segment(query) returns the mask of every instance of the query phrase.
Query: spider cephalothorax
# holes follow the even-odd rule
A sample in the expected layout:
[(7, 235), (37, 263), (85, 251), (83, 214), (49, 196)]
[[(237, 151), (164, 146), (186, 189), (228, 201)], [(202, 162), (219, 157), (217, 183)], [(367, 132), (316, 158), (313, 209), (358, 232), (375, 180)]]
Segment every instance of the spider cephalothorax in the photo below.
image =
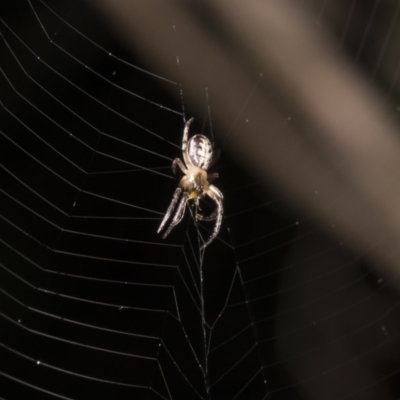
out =
[(211, 182), (219, 176), (215, 173), (209, 175), (207, 171), (216, 160), (212, 145), (208, 138), (202, 135), (195, 135), (188, 140), (189, 129), (193, 118), (186, 122), (183, 133), (182, 148), (183, 161), (177, 157), (173, 162), (172, 169), (175, 174), (178, 166), (184, 174), (175, 192), (169, 207), (158, 229), (158, 233), (162, 230), (167, 221), (174, 211), (180, 196), (181, 197), (175, 213), (169, 226), (163, 237), (164, 239), (178, 223), (182, 220), (188, 200), (195, 200), (197, 207), (200, 200), (206, 195), (212, 199), (216, 204), (216, 209), (211, 215), (206, 217), (196, 211), (196, 219), (206, 221), (216, 220), (215, 226), (213, 232), (207, 241), (203, 244), (202, 248), (206, 247), (217, 235), (221, 225), (223, 213), (223, 195)]

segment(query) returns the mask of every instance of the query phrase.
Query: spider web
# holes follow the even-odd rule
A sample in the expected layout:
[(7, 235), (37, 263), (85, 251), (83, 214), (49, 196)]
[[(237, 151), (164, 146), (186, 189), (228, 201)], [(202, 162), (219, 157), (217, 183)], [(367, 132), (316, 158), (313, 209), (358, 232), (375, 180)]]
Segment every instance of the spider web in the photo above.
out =
[[(225, 216), (219, 237), (202, 253), (200, 245), (213, 229), (212, 223), (196, 224), (189, 206), (184, 219), (164, 241), (155, 233), (178, 183), (170, 170), (173, 158), (181, 156), (180, 146), (184, 121), (192, 116), (187, 108), (185, 90), (179, 80), (144, 64), (134, 49), (126, 48), (94, 10), (84, 4), (46, 0), (18, 0), (1, 17), (1, 205), (0, 315), (1, 327), (0, 396), (7, 400), (15, 398), (65, 399), (94, 398), (183, 399), (392, 398), (399, 396), (398, 315), (399, 298), (386, 280), (362, 256), (347, 249), (346, 239), (333, 239), (325, 233), (336, 229), (334, 223), (324, 230), (311, 215), (299, 214), (290, 207), (291, 199), (272, 190), (264, 179), (255, 178), (224, 150), (216, 169), (221, 178), (215, 183), (225, 195)], [(395, 39), (400, 1), (383, 5), (379, 0), (362, 6), (356, 1), (342, 3), (341, 15), (329, 0), (309, 4), (317, 24), (309, 28), (336, 31), (339, 46), (374, 83), (380, 84), (387, 99), (396, 107), (398, 67), (385, 79), (385, 51)], [(222, 147), (246, 130), (246, 113), (263, 77), (257, 73), (252, 79), (253, 86), (226, 134), (214, 138), (213, 114), (219, 111), (212, 99), (212, 88), (202, 88), (205, 110), (190, 130), (203, 133)], [(179, 21), (166, 21), (165, 35), (179, 37)], [(281, 100), (273, 85), (265, 97), (266, 108)], [(170, 53), (179, 76), (179, 68), (185, 68), (185, 54)], [(298, 110), (289, 107), (282, 124), (292, 124)], [(201, 203), (205, 215), (212, 210), (212, 202)], [(361, 229), (367, 229), (378, 214), (374, 214)]]

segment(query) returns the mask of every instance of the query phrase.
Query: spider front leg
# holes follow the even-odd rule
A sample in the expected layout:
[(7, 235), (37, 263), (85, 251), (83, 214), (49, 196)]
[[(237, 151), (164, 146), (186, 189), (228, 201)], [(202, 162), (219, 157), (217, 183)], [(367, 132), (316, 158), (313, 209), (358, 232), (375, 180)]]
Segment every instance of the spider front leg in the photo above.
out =
[(182, 220), (187, 202), (189, 198), (189, 194), (185, 191), (183, 194), (172, 221), (169, 227), (163, 236), (163, 239), (167, 237), (174, 227)]
[(174, 210), (175, 207), (182, 190), (180, 187), (178, 187), (175, 192), (172, 200), (164, 217), (158, 229), (157, 233), (160, 233), (170, 216)]
[(182, 145), (182, 149), (183, 151), (186, 150), (187, 145), (188, 141), (188, 137), (190, 126), (194, 120), (194, 118), (190, 118), (185, 124), (183, 134)]
[(182, 145), (183, 159), (187, 166), (189, 166), (191, 165), (189, 156), (188, 155), (186, 149), (187, 151), (188, 138), (190, 126), (194, 120), (194, 118), (191, 118), (186, 122), (183, 133)]

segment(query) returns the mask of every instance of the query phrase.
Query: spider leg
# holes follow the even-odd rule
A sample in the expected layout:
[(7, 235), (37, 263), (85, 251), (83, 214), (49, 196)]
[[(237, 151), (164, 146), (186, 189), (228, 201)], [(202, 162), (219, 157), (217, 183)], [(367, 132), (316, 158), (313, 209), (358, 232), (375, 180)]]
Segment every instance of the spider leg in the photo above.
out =
[(187, 148), (188, 138), (190, 126), (194, 120), (194, 118), (191, 118), (186, 122), (183, 133), (182, 146), (183, 157), (184, 161), (187, 166), (190, 166), (191, 164), (189, 157), (186, 150)]
[(212, 221), (216, 219), (218, 214), (218, 209), (216, 208), (213, 212), (213, 213), (208, 216), (205, 216), (199, 213), (196, 214), (196, 218), (197, 220), (206, 221)]
[(188, 171), (183, 162), (179, 158), (175, 158), (172, 164), (172, 170), (175, 175), (176, 175), (177, 171), (177, 168), (178, 166), (183, 173), (184, 174), (186, 174)]
[(216, 213), (216, 221), (213, 232), (206, 242), (201, 246), (201, 250), (203, 250), (206, 246), (210, 244), (218, 234), (221, 226), (223, 214), (223, 196), (221, 192), (215, 187), (216, 186), (210, 185), (208, 191), (207, 189), (206, 194), (213, 200), (214, 200), (217, 206)]
[(210, 183), (219, 177), (219, 173), (211, 173), (213, 174), (208, 174), (208, 177), (207, 178)]
[(183, 135), (182, 144), (182, 149), (183, 151), (186, 150), (188, 139), (188, 135), (190, 127), (190, 126), (194, 120), (194, 118), (191, 118), (185, 123)]
[(157, 233), (161, 233), (160, 232), (163, 228), (169, 218), (174, 210), (175, 207), (179, 197), (182, 191), (182, 189), (178, 187), (175, 192), (171, 202), (165, 215), (158, 229)]
[[(218, 208), (216, 208), (209, 216), (205, 216), (202, 214), (197, 212), (196, 214), (196, 218), (197, 220), (206, 221), (212, 221), (216, 219), (217, 217), (218, 212)], [(213, 173), (208, 175), (208, 180), (210, 183), (219, 177), (219, 174), (217, 173)], [(198, 205), (198, 209), (201, 210), (201, 209)]]
[(189, 194), (186, 192), (184, 192), (181, 199), (176, 211), (176, 212), (169, 227), (163, 236), (163, 238), (166, 238), (175, 226), (182, 220), (187, 202), (189, 198)]

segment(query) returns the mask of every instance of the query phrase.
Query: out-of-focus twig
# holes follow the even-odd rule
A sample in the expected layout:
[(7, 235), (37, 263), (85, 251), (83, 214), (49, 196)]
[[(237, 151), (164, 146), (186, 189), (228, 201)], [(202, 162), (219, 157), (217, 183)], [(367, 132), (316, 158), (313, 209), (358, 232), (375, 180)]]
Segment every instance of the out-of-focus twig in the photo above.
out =
[[(203, 1), (204, 9), (211, 18), (207, 20), (192, 8), (191, 2), (179, 1), (163, 1), (97, 0), (91, 2), (101, 8), (109, 19), (124, 34), (126, 41), (150, 63), (165, 71), (166, 75), (173, 76), (177, 73), (175, 58), (178, 52), (185, 67), (179, 69), (179, 81), (185, 86), (185, 100), (194, 108), (203, 109), (203, 96), (199, 89), (207, 85), (212, 92), (213, 122), (220, 132), (227, 132), (254, 84), (254, 71), (264, 72), (265, 77), (252, 96), (251, 107), (246, 109), (245, 117), (248, 121), (244, 134), (233, 135), (230, 142), (234, 150), (254, 169), (288, 194), (294, 203), (318, 218), (322, 225), (335, 225), (337, 234), (348, 241), (356, 251), (367, 255), (400, 285), (400, 261), (398, 250), (400, 242), (400, 143), (397, 135), (398, 127), (393, 125), (384, 103), (376, 92), (352, 66), (351, 60), (346, 59), (326, 32), (318, 28), (299, 2), (291, 0), (249, 0), (245, 2), (226, 0)], [(268, 82), (276, 82), (281, 97), (300, 113), (301, 119), (315, 128), (305, 140), (299, 140), (299, 124), (282, 124), (285, 114), (276, 104), (265, 104), (265, 94)], [(175, 23), (178, 35), (165, 35)]]

